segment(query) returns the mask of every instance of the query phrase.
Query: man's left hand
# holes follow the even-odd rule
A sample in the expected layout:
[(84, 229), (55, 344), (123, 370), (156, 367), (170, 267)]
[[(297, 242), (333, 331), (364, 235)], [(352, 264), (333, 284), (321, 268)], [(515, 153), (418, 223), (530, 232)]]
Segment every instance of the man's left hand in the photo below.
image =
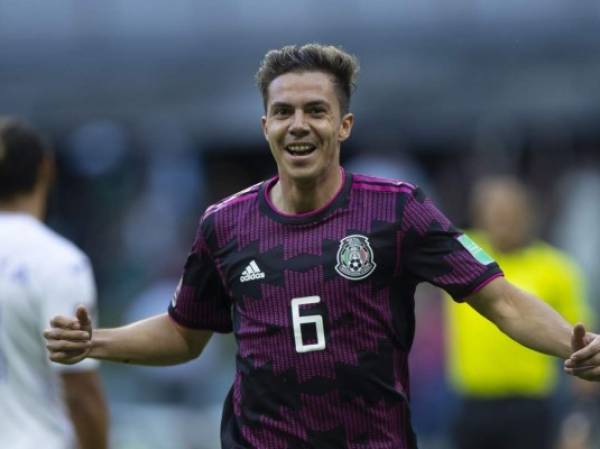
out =
[(569, 359), (564, 362), (564, 371), (568, 374), (590, 381), (600, 381), (600, 335), (595, 334), (590, 332), (586, 332), (585, 327), (581, 324), (577, 324), (574, 328), (571, 343), (573, 351)]

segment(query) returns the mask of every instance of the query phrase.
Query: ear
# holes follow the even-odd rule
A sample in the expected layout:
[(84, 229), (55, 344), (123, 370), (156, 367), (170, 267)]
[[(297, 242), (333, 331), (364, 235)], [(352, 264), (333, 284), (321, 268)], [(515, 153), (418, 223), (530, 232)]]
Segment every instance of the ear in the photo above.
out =
[(56, 165), (54, 156), (52, 152), (47, 152), (44, 156), (41, 162), (39, 169), (38, 181), (40, 185), (47, 189), (54, 183), (56, 176)]
[(268, 136), (267, 118), (266, 116), (262, 116), (261, 119), (261, 127), (265, 138), (268, 142)]
[(352, 128), (354, 123), (354, 115), (351, 113), (346, 113), (342, 118), (338, 134), (338, 142), (342, 142), (350, 137)]
[(46, 153), (39, 167), (38, 178), (32, 193), (39, 201), (40, 208), (39, 211), (40, 217), (44, 217), (46, 214), (46, 210), (48, 197), (55, 179), (56, 173), (56, 167), (54, 157), (52, 153), (48, 152)]

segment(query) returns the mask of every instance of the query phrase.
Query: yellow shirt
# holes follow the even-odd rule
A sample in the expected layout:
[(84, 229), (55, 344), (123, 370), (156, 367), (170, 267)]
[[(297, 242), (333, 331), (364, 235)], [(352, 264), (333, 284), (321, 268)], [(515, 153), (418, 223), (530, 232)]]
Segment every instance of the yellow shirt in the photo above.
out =
[[(493, 398), (514, 395), (523, 395), (533, 397), (544, 397), (551, 393), (556, 384), (558, 372), (557, 359), (536, 352), (518, 344), (497, 329), (495, 325), (483, 318), (468, 305), (445, 300), (445, 311), (448, 373), (450, 382), (456, 391), (464, 395), (486, 398)], [(584, 299), (583, 281), (578, 269), (565, 254), (543, 242), (537, 241), (525, 248), (508, 254), (494, 252), (483, 235), (470, 231), (470, 236), (493, 258), (497, 261), (509, 281), (522, 289), (535, 295), (549, 304), (571, 323), (582, 321), (589, 325), (590, 312)]]

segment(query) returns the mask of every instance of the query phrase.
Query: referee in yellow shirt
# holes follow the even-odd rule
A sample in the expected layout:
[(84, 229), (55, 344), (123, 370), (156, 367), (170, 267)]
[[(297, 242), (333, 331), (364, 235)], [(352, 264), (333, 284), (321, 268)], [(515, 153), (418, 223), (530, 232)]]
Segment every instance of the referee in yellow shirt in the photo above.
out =
[[(462, 399), (462, 406), (453, 427), (453, 438), (456, 449), (552, 449), (555, 433), (550, 400), (557, 384), (559, 369), (555, 359), (528, 349), (516, 343), (466, 305), (445, 300), (448, 350), (448, 375), (451, 386)], [(477, 231), (467, 233), (502, 267), (507, 279), (516, 285), (544, 300), (571, 322), (591, 322), (584, 297), (582, 277), (576, 265), (561, 251), (535, 238), (533, 203), (525, 187), (513, 178), (491, 178), (479, 183), (475, 190), (473, 205), (474, 219)]]

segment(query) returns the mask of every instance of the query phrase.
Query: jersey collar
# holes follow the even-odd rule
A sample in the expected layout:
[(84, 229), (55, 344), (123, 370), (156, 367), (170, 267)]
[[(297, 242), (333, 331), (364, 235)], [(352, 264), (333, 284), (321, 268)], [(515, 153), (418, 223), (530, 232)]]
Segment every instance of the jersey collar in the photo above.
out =
[(349, 200), (352, 183), (352, 174), (342, 169), (342, 177), (343, 181), (341, 187), (332, 199), (325, 205), (318, 209), (298, 214), (288, 214), (277, 210), (270, 200), (269, 195), (270, 190), (278, 180), (278, 175), (262, 183), (259, 190), (259, 205), (261, 212), (265, 214), (276, 221), (287, 224), (301, 224), (314, 223), (320, 221), (338, 209), (346, 206)]

